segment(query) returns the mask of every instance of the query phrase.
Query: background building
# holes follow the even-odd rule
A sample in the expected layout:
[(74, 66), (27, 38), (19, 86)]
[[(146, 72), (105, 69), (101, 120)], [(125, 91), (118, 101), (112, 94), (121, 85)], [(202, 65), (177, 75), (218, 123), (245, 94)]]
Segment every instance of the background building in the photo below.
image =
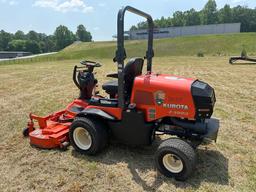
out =
[(0, 51), (0, 59), (4, 59), (13, 58), (20, 57), (29, 56), (32, 54), (29, 52), (21, 52), (7, 51)]
[[(226, 24), (220, 24), (206, 25), (188, 26), (178, 27), (158, 28), (154, 29), (154, 38), (158, 39), (163, 38), (170, 38), (182, 36), (204, 35), (209, 34), (219, 34), (236, 33), (240, 33), (241, 27), (241, 23), (228, 23)], [(148, 31), (143, 29), (144, 30), (139, 30), (129, 31), (125, 33), (129, 35), (129, 39), (131, 40), (146, 39), (148, 36)]]

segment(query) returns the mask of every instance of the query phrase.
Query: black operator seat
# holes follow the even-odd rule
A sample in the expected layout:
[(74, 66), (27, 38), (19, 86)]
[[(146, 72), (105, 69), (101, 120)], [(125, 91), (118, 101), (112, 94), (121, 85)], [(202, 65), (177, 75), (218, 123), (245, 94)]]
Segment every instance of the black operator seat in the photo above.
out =
[[(143, 65), (144, 63), (144, 59), (142, 58), (131, 58), (125, 66), (124, 71), (124, 77), (125, 83), (124, 87), (125, 95), (126, 97), (131, 95), (133, 84), (135, 77), (136, 77), (142, 74)], [(107, 82), (102, 86), (103, 90), (104, 90), (109, 94), (111, 98), (113, 98), (117, 95), (118, 91), (118, 80), (113, 80), (108, 82)], [(113, 77), (117, 78), (118, 76), (117, 74), (113, 74), (108, 77)]]

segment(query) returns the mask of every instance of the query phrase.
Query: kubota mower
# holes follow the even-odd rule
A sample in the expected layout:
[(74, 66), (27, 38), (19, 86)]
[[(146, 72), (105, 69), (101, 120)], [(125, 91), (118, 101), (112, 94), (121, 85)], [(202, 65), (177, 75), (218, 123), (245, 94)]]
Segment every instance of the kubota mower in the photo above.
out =
[[(149, 145), (154, 141), (156, 134), (162, 134), (171, 135), (172, 137), (162, 142), (157, 150), (155, 154), (155, 160), (156, 166), (161, 173), (169, 177), (173, 177), (178, 180), (185, 180), (192, 173), (196, 159), (195, 148), (204, 141), (216, 141), (218, 130), (218, 120), (211, 118), (216, 100), (214, 90), (210, 85), (199, 80), (190, 78), (186, 78), (174, 75), (158, 74), (152, 72), (152, 59), (154, 55), (153, 48), (153, 35), (154, 25), (151, 16), (141, 11), (129, 6), (120, 10), (118, 14), (118, 28), (117, 51), (113, 62), (117, 62), (117, 73), (106, 75), (114, 80), (105, 83), (102, 87), (109, 96), (107, 97), (101, 96), (94, 90), (98, 83), (94, 76), (93, 71), (95, 67), (101, 67), (99, 63), (88, 61), (81, 62), (83, 66), (74, 68), (73, 77), (74, 82), (80, 91), (80, 97), (73, 102), (64, 110), (42, 118), (31, 114), (27, 129), (23, 133), (29, 135), (31, 144), (43, 148), (65, 148), (70, 142), (76, 151), (88, 155), (95, 155), (106, 147), (110, 139), (132, 146)], [(145, 58), (147, 62), (147, 72), (142, 74), (144, 62), (144, 58), (132, 58), (124, 65), (126, 54), (124, 46), (124, 18), (126, 10), (138, 15), (147, 19), (149, 29), (148, 32), (148, 46)], [(35, 126), (34, 121), (38, 121), (39, 127)]]

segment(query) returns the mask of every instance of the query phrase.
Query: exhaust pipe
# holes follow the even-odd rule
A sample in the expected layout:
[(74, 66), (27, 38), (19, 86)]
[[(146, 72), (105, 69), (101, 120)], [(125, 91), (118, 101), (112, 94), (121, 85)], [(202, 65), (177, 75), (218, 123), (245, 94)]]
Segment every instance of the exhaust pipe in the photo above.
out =
[(184, 122), (184, 121), (172, 118), (171, 117), (171, 122), (175, 125), (176, 125), (180, 127), (184, 127), (182, 128), (188, 129), (195, 133), (200, 134), (206, 134), (207, 132), (207, 125), (206, 123), (196, 122), (195, 123), (191, 122)]

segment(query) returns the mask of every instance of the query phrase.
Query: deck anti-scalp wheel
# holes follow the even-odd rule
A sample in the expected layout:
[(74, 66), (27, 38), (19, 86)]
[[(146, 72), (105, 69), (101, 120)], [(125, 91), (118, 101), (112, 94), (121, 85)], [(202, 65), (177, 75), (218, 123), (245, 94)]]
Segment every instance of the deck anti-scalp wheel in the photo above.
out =
[(195, 166), (196, 158), (196, 156), (193, 148), (186, 142), (180, 139), (169, 139), (162, 142), (158, 148), (158, 149), (155, 155), (155, 160), (156, 166), (159, 171), (159, 172), (168, 177), (173, 177), (177, 180), (182, 181), (186, 180), (191, 174)]
[(69, 136), (71, 145), (75, 148), (74, 149), (80, 153), (84, 154), (93, 155), (97, 153), (102, 150), (106, 146), (108, 139), (107, 129), (106, 128), (102, 122), (93, 118), (85, 117), (79, 117), (74, 120), (70, 128)]
[(24, 137), (28, 137), (29, 135), (29, 129), (28, 128), (24, 128), (22, 131), (22, 133)]

